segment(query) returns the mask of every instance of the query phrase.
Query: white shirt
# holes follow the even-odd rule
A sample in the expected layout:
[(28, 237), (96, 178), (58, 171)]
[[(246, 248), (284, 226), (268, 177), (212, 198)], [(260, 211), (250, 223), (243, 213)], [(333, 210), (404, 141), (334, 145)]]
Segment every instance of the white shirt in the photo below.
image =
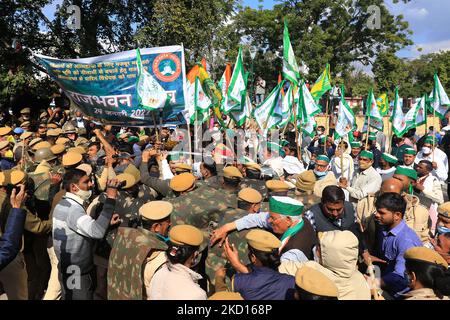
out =
[(291, 156), (285, 156), (282, 161), (283, 163), (283, 169), (289, 174), (298, 174), (306, 170), (303, 165), (300, 161), (299, 161), (297, 157)]
[(272, 168), (279, 177), (281, 177), (284, 175), (283, 166), (283, 158), (279, 156), (278, 157), (274, 157), (267, 160), (262, 164), (265, 165), (266, 165)]
[(357, 173), (353, 180), (352, 185), (346, 188), (349, 192), (350, 196), (357, 200), (363, 199), (370, 193), (375, 193), (380, 190), (382, 180), (380, 175), (372, 166), (367, 169), (361, 172)]
[(423, 195), (430, 199), (438, 204), (443, 204), (444, 200), (443, 194), (440, 182), (439, 182), (438, 178), (430, 174), (429, 174), (425, 177), (426, 178), (422, 177), (417, 180), (419, 181), (424, 178), (423, 187), (424, 185), (424, 190), (422, 191)]
[[(437, 169), (433, 170), (432, 174), (436, 177), (442, 182), (446, 182), (446, 181), (448, 177), (448, 161), (447, 164), (443, 162), (442, 158), (435, 154), (434, 161), (437, 165)], [(424, 156), (421, 150), (417, 155), (415, 159), (415, 163), (417, 164), (421, 161), (423, 160), (427, 160), (431, 162), (433, 162), (433, 156), (432, 152), (429, 156)]]
[(384, 170), (380, 168), (375, 169), (377, 170), (377, 171), (380, 175), (382, 179), (382, 181), (384, 181), (390, 178), (392, 178), (396, 169), (396, 167), (392, 167), (386, 170)]
[(158, 270), (154, 275), (149, 285), (150, 299), (153, 300), (206, 300), (207, 298), (206, 292), (198, 285), (197, 281), (203, 278), (202, 276), (182, 264), (175, 264), (167, 263)]

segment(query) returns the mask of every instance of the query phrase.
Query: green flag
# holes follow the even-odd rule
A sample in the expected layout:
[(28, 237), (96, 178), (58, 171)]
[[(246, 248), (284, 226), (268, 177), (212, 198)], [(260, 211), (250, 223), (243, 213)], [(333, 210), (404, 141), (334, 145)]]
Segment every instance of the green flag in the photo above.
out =
[(430, 96), (431, 100), (430, 102), (429, 109), (430, 113), (435, 113), (439, 118), (444, 119), (445, 115), (448, 110), (450, 106), (450, 100), (443, 87), (438, 77), (437, 73), (434, 73), (434, 86), (433, 91)]
[(278, 116), (276, 109), (282, 102), (281, 88), (285, 81), (283, 81), (277, 85), (263, 102), (258, 106), (254, 109), (253, 114), (254, 118), (261, 129), (266, 133), (268, 129), (275, 127), (281, 120), (281, 117)]
[(242, 111), (235, 111), (230, 113), (231, 118), (234, 120), (237, 126), (243, 126), (243, 125), (248, 117), (250, 117), (252, 109), (252, 107), (247, 88), (248, 78), (248, 74), (247, 72), (244, 76), (245, 83), (246, 87), (245, 94), (245, 98), (242, 102), (243, 104)]
[(167, 94), (164, 89), (142, 65), (140, 50), (136, 48), (136, 60), (138, 75), (136, 88), (138, 97), (139, 105), (145, 109), (152, 110), (163, 108), (169, 98)]
[[(377, 105), (373, 92), (373, 88), (370, 88), (366, 104), (367, 108), (367, 121), (371, 120), (370, 121), (369, 126), (381, 131), (383, 130), (383, 119), (380, 113), (380, 111)], [(370, 118), (369, 120), (369, 116), (370, 114)]]
[(330, 77), (329, 65), (328, 62), (325, 69), (314, 84), (312, 88), (311, 89), (311, 94), (315, 101), (318, 101), (327, 91), (332, 89)]
[(407, 131), (413, 128), (415, 128), (426, 123), (427, 112), (426, 103), (427, 99), (426, 95), (423, 95), (420, 99), (416, 99), (416, 101), (405, 115), (406, 128), (405, 130)]
[(234, 67), (227, 93), (228, 99), (228, 104), (223, 106), (225, 114), (229, 113), (231, 111), (242, 111), (244, 105), (245, 99), (245, 93), (246, 89), (245, 78), (242, 55), (242, 48), (239, 48), (239, 52)]
[(283, 67), (282, 71), (284, 78), (297, 85), (298, 85), (298, 80), (300, 77), (299, 72), (299, 68), (296, 61), (293, 49), (291, 44), (286, 18), (284, 21), (283, 44)]
[(356, 123), (356, 119), (354, 114), (352, 110), (345, 100), (344, 97), (345, 93), (343, 85), (341, 88), (341, 96), (339, 104), (337, 120), (335, 129), (334, 138), (336, 140), (349, 134), (354, 128)]
[(396, 86), (395, 90), (395, 94), (394, 105), (392, 113), (390, 120), (392, 124), (392, 130), (397, 137), (401, 137), (405, 134), (407, 130), (407, 126), (406, 122), (405, 115), (403, 112), (398, 93), (398, 89)]

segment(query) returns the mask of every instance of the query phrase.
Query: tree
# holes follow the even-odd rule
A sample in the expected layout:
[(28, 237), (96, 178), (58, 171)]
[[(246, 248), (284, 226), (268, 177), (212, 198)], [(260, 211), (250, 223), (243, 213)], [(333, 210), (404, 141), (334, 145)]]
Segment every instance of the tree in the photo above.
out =
[(383, 92), (390, 92), (389, 98), (394, 99), (394, 92), (396, 85), (401, 87), (408, 82), (408, 78), (407, 63), (401, 59), (397, 57), (393, 51), (384, 51), (379, 54), (374, 63), (372, 70), (374, 74), (377, 89), (380, 93)]

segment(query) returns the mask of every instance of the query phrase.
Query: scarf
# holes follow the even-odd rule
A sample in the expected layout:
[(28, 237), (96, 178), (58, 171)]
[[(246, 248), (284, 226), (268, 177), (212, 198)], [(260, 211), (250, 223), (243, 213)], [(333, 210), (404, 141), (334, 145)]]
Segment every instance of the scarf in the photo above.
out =
[(304, 223), (303, 219), (300, 221), (295, 225), (286, 230), (285, 232), (281, 237), (281, 246), (279, 249), (279, 253), (280, 253), (291, 237), (301, 230), (304, 225)]

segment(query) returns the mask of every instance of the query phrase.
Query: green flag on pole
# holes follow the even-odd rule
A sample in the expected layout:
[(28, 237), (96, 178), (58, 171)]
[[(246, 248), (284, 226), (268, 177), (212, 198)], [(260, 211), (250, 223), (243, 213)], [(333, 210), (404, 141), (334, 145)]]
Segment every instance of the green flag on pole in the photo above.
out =
[(341, 88), (341, 96), (339, 104), (338, 111), (337, 120), (335, 129), (334, 138), (336, 140), (349, 134), (354, 128), (356, 123), (356, 119), (354, 113), (344, 98), (345, 94), (344, 87), (343, 85)]
[(168, 94), (166, 93), (164, 89), (143, 66), (141, 59), (140, 50), (136, 48), (136, 60), (138, 75), (136, 88), (138, 97), (139, 105), (145, 109), (150, 110), (156, 110), (164, 107), (169, 98)]
[(318, 101), (327, 91), (332, 89), (330, 77), (329, 65), (328, 62), (325, 69), (314, 84), (312, 88), (311, 89), (311, 94), (315, 101)]
[(284, 78), (297, 85), (298, 85), (298, 80), (300, 77), (298, 64), (297, 64), (294, 53), (291, 43), (289, 35), (288, 27), (286, 19), (284, 21), (283, 44), (283, 67), (282, 71)]
[(407, 129), (407, 127), (405, 115), (403, 112), (398, 93), (398, 89), (396, 86), (395, 90), (395, 94), (394, 105), (392, 113), (390, 120), (392, 124), (392, 130), (397, 137), (401, 137), (406, 133)]
[(444, 119), (445, 115), (448, 110), (450, 106), (450, 100), (441, 83), (436, 72), (434, 75), (434, 87), (432, 92), (430, 95), (431, 101), (430, 99), (429, 109), (430, 113), (434, 112), (439, 118)]
[(245, 75), (243, 65), (242, 52), (242, 48), (239, 48), (239, 52), (234, 67), (227, 93), (228, 99), (228, 103), (223, 106), (223, 110), (226, 114), (232, 111), (242, 111), (244, 105), (245, 99), (246, 86), (245, 81)]
[[(383, 119), (380, 113), (380, 111), (377, 105), (376, 100), (373, 93), (373, 88), (370, 88), (366, 104), (367, 108), (367, 118), (366, 116), (367, 121), (371, 120), (370, 121), (369, 126), (378, 130), (381, 131), (383, 130)], [(369, 118), (369, 113), (370, 115), (370, 120)]]

